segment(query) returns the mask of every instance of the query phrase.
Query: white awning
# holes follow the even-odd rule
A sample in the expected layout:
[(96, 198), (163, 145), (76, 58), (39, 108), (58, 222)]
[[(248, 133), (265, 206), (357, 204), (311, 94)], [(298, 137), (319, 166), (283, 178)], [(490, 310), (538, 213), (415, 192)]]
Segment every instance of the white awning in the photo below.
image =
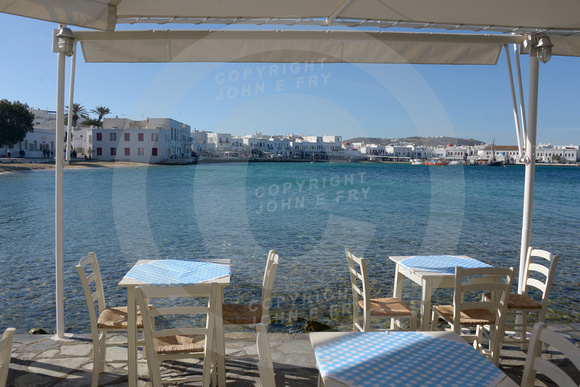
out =
[(341, 31), (129, 31), (107, 32), (75, 31), (75, 38), (80, 41), (86, 62), (257, 62), (391, 63), (438, 64), (496, 64), (503, 44), (520, 43), (525, 39), (520, 36), (502, 35), (447, 34)]
[(501, 0), (444, 0), (435, 2), (431, 0), (390, 0), (386, 1), (368, 0), (243, 0), (195, 0), (166, 0), (0, 0), (0, 12), (94, 29), (114, 31), (116, 23), (192, 23), (233, 24), (240, 23), (289, 25), (293, 24), (346, 25), (352, 26), (357, 25), (381, 27), (439, 28), (452, 29), (516, 32), (527, 30), (543, 31), (550, 30), (580, 30), (580, 3), (576, 0), (512, 0), (508, 2)]

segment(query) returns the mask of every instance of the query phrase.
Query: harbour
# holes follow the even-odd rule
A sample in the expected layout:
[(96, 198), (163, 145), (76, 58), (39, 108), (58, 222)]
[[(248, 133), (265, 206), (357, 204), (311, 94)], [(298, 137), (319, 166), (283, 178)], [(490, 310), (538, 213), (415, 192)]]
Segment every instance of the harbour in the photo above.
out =
[[(409, 164), (373, 163), (240, 163), (79, 169), (66, 169), (64, 179), (64, 250), (65, 328), (67, 333), (87, 333), (89, 328), (85, 299), (74, 266), (90, 250), (99, 257), (106, 292), (112, 305), (126, 303), (126, 296), (116, 283), (138, 259), (181, 259), (188, 260), (226, 258), (232, 261), (232, 282), (226, 292), (226, 301), (248, 301), (259, 298), (266, 251), (274, 248), (281, 258), (273, 293), (270, 332), (302, 333), (314, 321), (337, 330), (350, 330), (352, 315), (351, 295), (344, 251), (346, 247), (369, 260), (372, 287), (377, 294), (392, 295), (394, 266), (388, 259), (388, 255), (443, 254), (465, 254), (495, 266), (519, 266), (524, 169), (520, 165), (501, 168), (465, 167), (416, 167)], [(54, 173), (50, 170), (0, 175), (3, 205), (0, 210), (2, 243), (0, 250), (2, 269), (0, 295), (5, 302), (0, 319), (2, 327), (15, 326), (20, 334), (39, 327), (50, 333), (54, 327)], [(577, 205), (580, 186), (577, 168), (537, 168), (531, 245), (561, 254), (546, 321), (560, 323), (580, 321), (580, 311), (569, 307), (580, 302), (580, 280), (575, 269), (580, 251), (578, 244), (580, 210)], [(403, 298), (416, 309), (421, 296), (419, 287), (408, 286)], [(434, 301), (450, 301), (451, 293), (444, 291), (434, 293)]]

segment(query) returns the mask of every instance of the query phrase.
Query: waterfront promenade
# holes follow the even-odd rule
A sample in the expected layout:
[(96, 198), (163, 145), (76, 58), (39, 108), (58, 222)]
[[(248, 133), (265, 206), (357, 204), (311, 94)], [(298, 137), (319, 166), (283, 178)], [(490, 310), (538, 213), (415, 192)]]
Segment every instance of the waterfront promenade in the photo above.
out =
[[(7, 386), (53, 386), (57, 387), (90, 385), (92, 368), (92, 344), (88, 334), (70, 336), (64, 340), (55, 340), (51, 335), (16, 335), (14, 344)], [(279, 333), (270, 333), (269, 338), (276, 377), (277, 386), (317, 386), (318, 376), (313, 351), (306, 333), (291, 334)], [(237, 387), (256, 386), (259, 376), (255, 361), (250, 359), (238, 360), (231, 358), (226, 361), (227, 373), (227, 385)], [(502, 353), (500, 368), (517, 383), (520, 384), (526, 354), (514, 346), (506, 344)], [(109, 364), (100, 378), (100, 386), (123, 386), (127, 384), (126, 367), (114, 368)], [(550, 328), (566, 335), (580, 346), (580, 322), (571, 324), (550, 324)], [(226, 341), (227, 346), (226, 351), (229, 356), (255, 352), (255, 346), (241, 342)], [(559, 355), (551, 353), (550, 358), (561, 366), (570, 370), (576, 379), (580, 382), (580, 375), (570, 363)], [(126, 348), (113, 348), (108, 354), (109, 358), (122, 359), (127, 357)], [(140, 378), (139, 386), (148, 386), (146, 364), (141, 364), (139, 371)], [(553, 385), (540, 378), (535, 381), (535, 386), (548, 386)], [(244, 335), (242, 332), (234, 335)]]

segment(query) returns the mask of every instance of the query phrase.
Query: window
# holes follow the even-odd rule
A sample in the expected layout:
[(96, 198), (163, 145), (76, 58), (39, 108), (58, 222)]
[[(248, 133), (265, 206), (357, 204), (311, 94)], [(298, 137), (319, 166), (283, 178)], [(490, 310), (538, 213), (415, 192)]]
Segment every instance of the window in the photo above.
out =
[(152, 156), (157, 156), (157, 148), (152, 148)]
[(124, 133), (124, 141), (128, 141), (126, 142), (130, 141), (130, 133)]
[(102, 141), (102, 133), (96, 133), (96, 141)]
[(116, 133), (110, 133), (110, 141), (116, 141)]
[(125, 156), (130, 156), (130, 148), (125, 148), (124, 150)]
[(110, 147), (110, 152), (111, 156), (116, 156), (116, 149), (117, 148), (113, 147), (111, 149)]
[(144, 142), (144, 134), (142, 133), (138, 133), (138, 141), (142, 142), (143, 140)]
[(96, 152), (97, 156), (102, 156), (102, 148), (98, 147), (97, 149), (96, 147)]
[(144, 156), (144, 148), (138, 148), (138, 156)]
[(156, 133), (152, 133), (151, 136), (151, 141), (156, 142), (154, 141), (158, 141), (158, 134)]

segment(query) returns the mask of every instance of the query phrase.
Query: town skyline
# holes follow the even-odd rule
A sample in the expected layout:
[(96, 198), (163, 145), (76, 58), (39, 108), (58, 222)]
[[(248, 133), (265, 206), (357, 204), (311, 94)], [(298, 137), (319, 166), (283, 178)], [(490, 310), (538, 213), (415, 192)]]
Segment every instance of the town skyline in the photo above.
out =
[[(496, 143), (517, 144), (505, 55), (503, 51), (496, 66), (393, 65), (327, 64), (322, 62), (277, 64), (263, 63), (157, 63), (137, 64), (85, 63), (80, 52), (76, 60), (75, 100), (90, 108), (97, 106), (109, 106), (113, 115), (142, 119), (148, 117), (171, 117), (182, 122), (191, 122), (194, 129), (218, 132), (232, 130), (234, 135), (258, 131), (266, 134), (313, 133), (332, 133), (346, 138), (365, 137), (387, 138), (413, 136), (447, 136), (479, 139), (488, 143), (495, 137)], [(22, 102), (41, 109), (54, 110), (56, 105), (56, 56), (52, 51), (52, 30), (58, 26), (53, 23), (0, 14), (0, 28), (8, 36), (18, 30), (19, 40), (10, 39), (5, 42), (5, 51), (18, 54), (5, 56), (0, 63), (2, 71), (2, 98)], [(578, 58), (553, 57), (548, 64), (540, 64), (540, 83), (537, 143), (580, 144), (580, 112), (576, 90), (580, 87), (580, 76), (575, 70), (578, 64)], [(524, 83), (528, 80), (528, 57), (522, 55), (522, 72)], [(66, 77), (68, 94), (70, 60)]]

